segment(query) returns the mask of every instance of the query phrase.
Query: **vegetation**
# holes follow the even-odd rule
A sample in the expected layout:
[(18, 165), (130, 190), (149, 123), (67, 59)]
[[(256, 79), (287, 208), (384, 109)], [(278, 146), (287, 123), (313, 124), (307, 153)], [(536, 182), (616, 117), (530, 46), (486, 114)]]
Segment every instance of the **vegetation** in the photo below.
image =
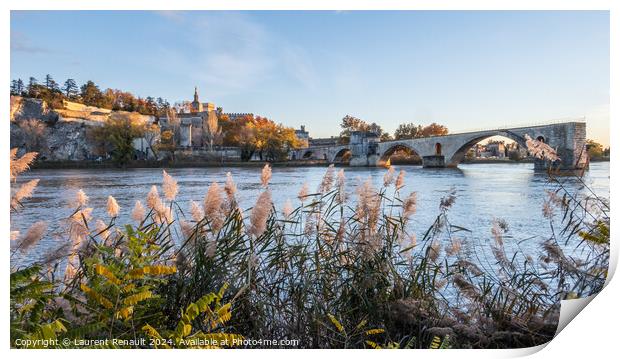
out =
[(141, 121), (133, 114), (113, 113), (111, 117), (105, 121), (103, 125), (91, 128), (89, 132), (89, 137), (97, 146), (99, 155), (106, 155), (110, 152), (112, 158), (118, 165), (123, 166), (133, 159), (134, 150), (133, 141), (139, 137), (143, 137), (146, 132), (148, 137), (152, 139), (152, 133), (147, 133), (148, 130), (153, 130), (149, 125)]
[(45, 101), (53, 108), (63, 108), (63, 101), (70, 101), (92, 106), (108, 109), (135, 112), (145, 115), (161, 116), (170, 108), (170, 104), (165, 100), (160, 97), (156, 99), (152, 97), (141, 98), (134, 95), (129, 92), (113, 89), (100, 90), (98, 86), (92, 81), (88, 81), (79, 87), (74, 79), (67, 79), (64, 83), (62, 87), (48, 74), (41, 85), (36, 78), (30, 77), (27, 85), (20, 79), (11, 81), (10, 91), (11, 95), (22, 96), (41, 99)]
[[(74, 79), (68, 79), (61, 88), (49, 74), (43, 84), (39, 84), (37, 78), (31, 77), (26, 87), (21, 79), (11, 81), (11, 94), (42, 99), (54, 108), (62, 108), (65, 100), (117, 111), (128, 111), (130, 114), (112, 113), (112, 118), (108, 119), (101, 128), (92, 128), (88, 137), (95, 143), (96, 155), (104, 157), (110, 156), (120, 165), (124, 165), (133, 158), (133, 149), (130, 145), (134, 138), (143, 137), (150, 152), (154, 154), (156, 160), (159, 151), (170, 151), (174, 160), (175, 153), (181, 146), (181, 124), (175, 109), (170, 106), (168, 102), (160, 98), (155, 99), (151, 97), (144, 99), (137, 97), (130, 93), (112, 89), (101, 90), (93, 81), (88, 81), (79, 88)], [(210, 112), (203, 120), (203, 128), (201, 141), (209, 151), (213, 151), (217, 145), (240, 147), (243, 160), (248, 160), (256, 153), (261, 160), (276, 161), (285, 159), (290, 148), (298, 148), (300, 144), (293, 129), (263, 117), (249, 115), (243, 118), (231, 120), (220, 109)], [(43, 151), (47, 129), (45, 123), (33, 119), (19, 123), (28, 151)], [(144, 124), (134, 113), (168, 118), (168, 127), (160, 128), (159, 124)]]
[(231, 120), (224, 115), (220, 120), (220, 124), (223, 135), (222, 141), (225, 146), (233, 146), (241, 148), (241, 156), (243, 160), (249, 160), (256, 152), (261, 160), (274, 161), (285, 159), (289, 149), (298, 148), (300, 143), (296, 136), (293, 128), (278, 124), (268, 118), (256, 116), (257, 117), (247, 116), (239, 119)]
[(374, 122), (370, 124), (354, 116), (347, 115), (342, 119), (341, 126), (342, 130), (340, 134), (340, 140), (341, 144), (348, 144), (350, 140), (351, 132), (355, 131), (372, 132), (376, 134), (380, 139), (382, 141), (391, 140), (389, 133), (383, 131), (381, 127)]
[[(479, 258), (463, 248), (480, 245), (466, 238), (468, 230), (450, 222), (450, 208), (457, 199), (454, 192), (447, 193), (439, 204), (438, 216), (422, 237), (417, 240), (411, 229), (417, 203), (417, 192), (405, 192), (405, 173), (387, 169), (382, 186), (376, 189), (370, 180), (358, 183), (354, 199), (345, 191), (345, 173), (329, 167), (320, 186), (313, 193), (303, 184), (293, 207), (291, 200), (279, 210), (272, 204), (270, 188), (271, 169), (266, 165), (259, 178), (262, 189), (252, 209), (240, 210), (236, 200), (236, 186), (230, 173), (223, 185), (211, 183), (201, 204), (192, 201), (184, 210), (175, 199), (179, 191), (176, 181), (164, 171), (161, 189), (153, 186), (143, 202), (137, 201), (131, 213), (133, 224), (120, 228), (115, 222), (123, 210), (110, 195), (107, 205), (108, 219), (93, 219), (86, 194), (80, 190), (69, 202), (71, 207), (67, 220), (48, 234), (46, 222), (36, 224), (23, 235), (12, 232), (12, 257), (32, 254), (31, 250), (46, 234), (65, 239), (26, 266), (11, 261), (11, 346), (28, 347), (30, 338), (125, 339), (114, 347), (249, 347), (242, 338), (268, 338), (278, 340), (297, 340), (296, 346), (306, 348), (499, 348), (533, 346), (550, 340), (556, 332), (560, 300), (598, 293), (606, 280), (609, 256), (609, 207), (607, 201), (596, 196), (566, 192), (563, 179), (549, 171), (550, 182), (554, 186), (542, 208), (554, 235), (540, 243), (542, 255), (536, 259), (520, 252), (508, 253), (503, 241), (511, 234), (507, 223), (496, 218), (489, 232), (494, 259)], [(11, 211), (19, 211), (25, 198), (30, 197), (37, 183), (25, 182), (12, 194)], [(19, 158), (11, 151), (11, 176), (13, 183), (35, 157), (31, 153)], [(528, 139), (532, 155), (557, 160), (547, 145)], [(584, 257), (565, 250), (568, 242), (583, 250)]]
[(589, 139), (586, 142), (587, 151), (590, 158), (594, 158), (595, 159), (605, 157), (609, 157), (610, 155), (610, 149), (609, 147), (605, 148), (601, 144)]
[(448, 128), (442, 125), (436, 123), (432, 123), (426, 126), (418, 125), (411, 123), (407, 123), (405, 124), (400, 124), (395, 131), (394, 135), (394, 139), (398, 140), (405, 139), (410, 139), (427, 137), (436, 136), (443, 136), (448, 134)]

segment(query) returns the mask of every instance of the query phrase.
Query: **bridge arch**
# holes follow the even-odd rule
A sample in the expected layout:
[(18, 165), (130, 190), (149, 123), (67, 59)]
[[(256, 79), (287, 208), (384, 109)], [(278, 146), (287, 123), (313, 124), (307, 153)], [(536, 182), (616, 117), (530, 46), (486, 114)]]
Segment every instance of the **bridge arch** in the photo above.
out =
[(303, 152), (302, 159), (310, 159), (314, 156), (314, 152), (310, 150), (306, 150), (308, 151)]
[(380, 154), (378, 164), (382, 165), (386, 163), (394, 153), (401, 150), (405, 150), (411, 154), (416, 156), (422, 159), (422, 154), (418, 150), (404, 142), (398, 142), (393, 144)]
[(348, 163), (350, 160), (351, 155), (352, 157), (352, 151), (349, 147), (345, 147), (340, 149), (334, 154), (332, 158), (330, 158), (330, 163), (337, 163), (335, 162), (342, 163)]
[(451, 158), (448, 159), (447, 164), (450, 167), (456, 167), (465, 157), (470, 148), (481, 141), (495, 136), (499, 136), (508, 138), (518, 143), (521, 148), (527, 148), (526, 142), (525, 138), (517, 134), (510, 131), (492, 131), (482, 134), (478, 135), (472, 138), (458, 148), (454, 153)]

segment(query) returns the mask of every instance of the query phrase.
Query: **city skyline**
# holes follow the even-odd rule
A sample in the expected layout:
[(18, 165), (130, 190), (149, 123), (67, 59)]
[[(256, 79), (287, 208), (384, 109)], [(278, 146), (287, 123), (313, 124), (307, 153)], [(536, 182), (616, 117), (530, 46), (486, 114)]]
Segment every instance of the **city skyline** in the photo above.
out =
[[(313, 137), (327, 137), (338, 134), (340, 118), (348, 114), (379, 124), (391, 134), (399, 123), (412, 122), (422, 124), (437, 122), (445, 125), (454, 133), (476, 128), (542, 122), (556, 119), (585, 117), (588, 124), (588, 137), (609, 146), (609, 15), (606, 11), (448, 12), (423, 11), (403, 12), (280, 12), (276, 11), (208, 12), (35, 12), (13, 11), (11, 15), (11, 78), (42, 77), (49, 72), (58, 82), (70, 77), (81, 83), (92, 79), (102, 88), (118, 88), (143, 96), (164, 97), (172, 103), (190, 99), (195, 85), (199, 88), (201, 101), (214, 103), (228, 112), (252, 112), (296, 128), (304, 124)], [(53, 27), (35, 26), (42, 23), (54, 23)]]

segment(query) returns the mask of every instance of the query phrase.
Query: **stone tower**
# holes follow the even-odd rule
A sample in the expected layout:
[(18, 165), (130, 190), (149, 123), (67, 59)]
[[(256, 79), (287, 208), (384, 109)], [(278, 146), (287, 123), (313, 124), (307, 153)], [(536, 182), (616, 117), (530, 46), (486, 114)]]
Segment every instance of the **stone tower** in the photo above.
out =
[(191, 112), (193, 113), (198, 112), (202, 112), (203, 110), (203, 106), (201, 102), (199, 101), (199, 97), (197, 89), (197, 87), (195, 87), (194, 99), (192, 103), (191, 104)]

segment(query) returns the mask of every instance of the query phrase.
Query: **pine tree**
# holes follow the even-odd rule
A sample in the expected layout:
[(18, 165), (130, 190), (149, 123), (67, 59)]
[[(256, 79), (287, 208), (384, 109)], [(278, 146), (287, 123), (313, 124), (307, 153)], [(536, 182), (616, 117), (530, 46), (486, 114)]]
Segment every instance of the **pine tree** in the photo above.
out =
[(13, 95), (19, 95), (21, 94), (21, 90), (20, 92), (19, 87), (18, 80), (12, 80), (11, 83), (10, 90), (10, 94)]
[(38, 92), (37, 85), (38, 87), (38, 81), (36, 78), (32, 77), (30, 77), (29, 80), (29, 82), (27, 90), (29, 96), (32, 97), (36, 97), (36, 96)]
[(17, 82), (17, 91), (18, 95), (22, 96), (24, 93), (24, 84), (22, 80), (23, 79), (18, 79)]
[(74, 79), (67, 79), (64, 83), (62, 90), (66, 97), (70, 99), (73, 99), (77, 96), (78, 92), (78, 88), (76, 83)]
[(45, 78), (45, 87), (52, 91), (58, 91), (59, 89), (58, 85), (55, 80), (54, 80), (50, 74), (47, 74)]
[(85, 105), (100, 107), (102, 106), (103, 99), (103, 95), (99, 88), (93, 81), (89, 80), (81, 88), (81, 93), (80, 93), (82, 100)]

